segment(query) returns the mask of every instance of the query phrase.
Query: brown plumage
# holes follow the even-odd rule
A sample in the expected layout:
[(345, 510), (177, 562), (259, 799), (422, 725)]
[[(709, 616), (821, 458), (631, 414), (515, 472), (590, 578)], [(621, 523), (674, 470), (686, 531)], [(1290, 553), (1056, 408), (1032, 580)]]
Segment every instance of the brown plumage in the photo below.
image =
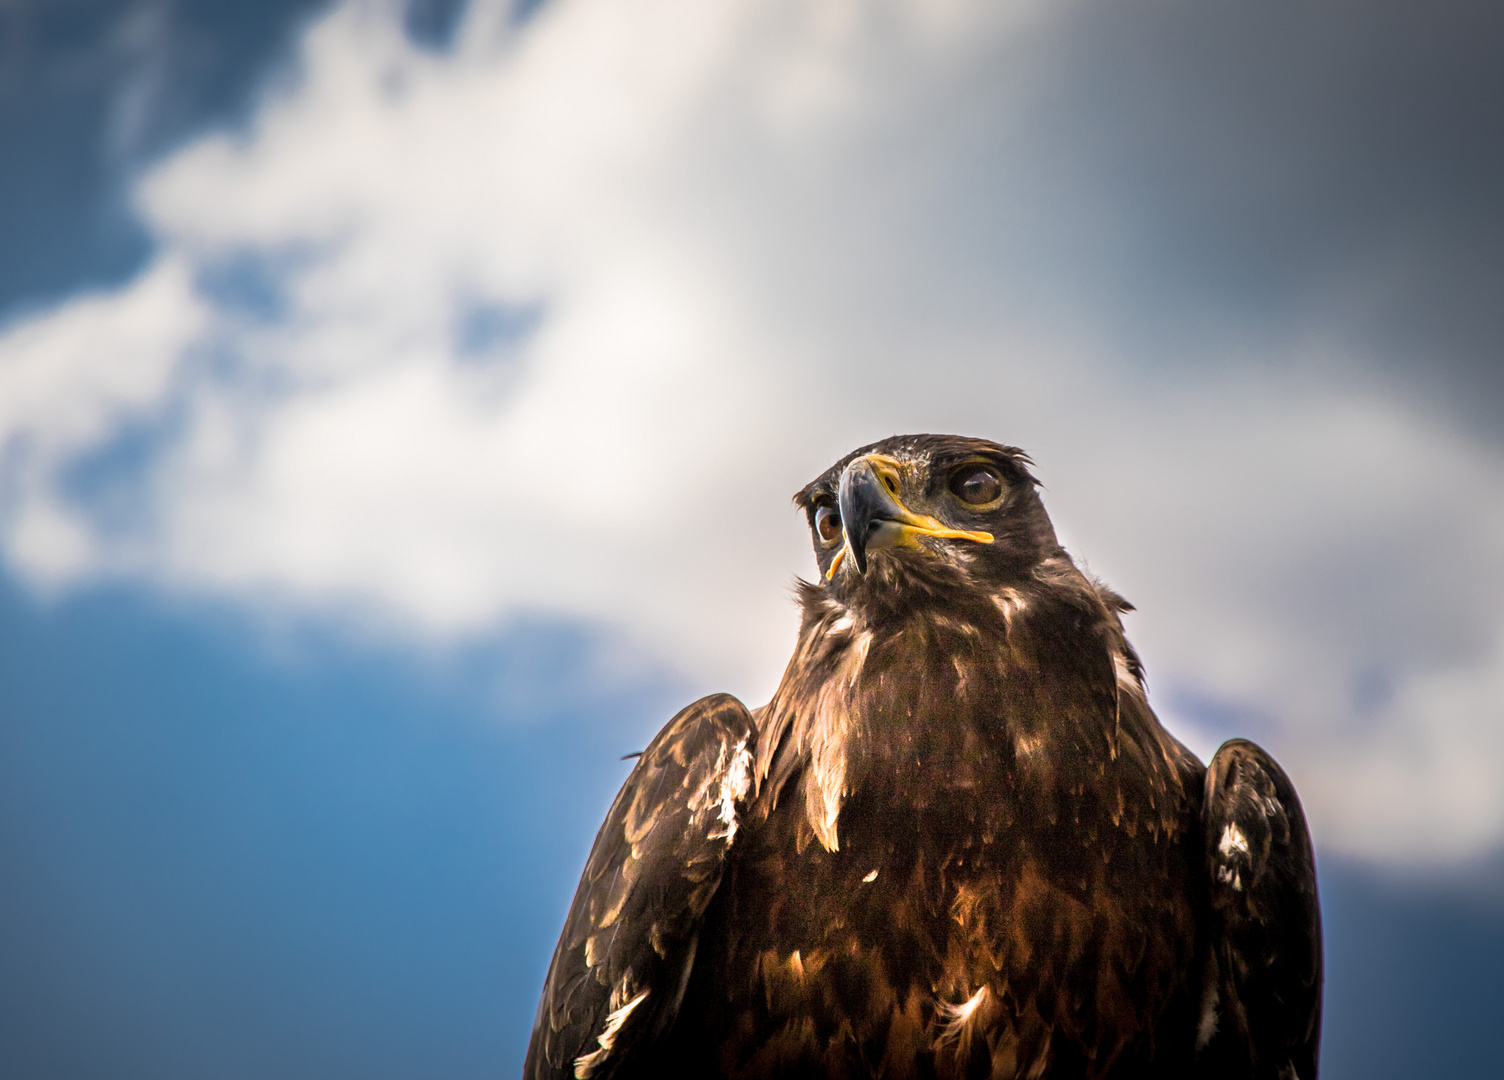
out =
[(852, 453), (795, 496), (810, 519), (819, 583), (801, 583), (802, 622), (796, 651), (771, 702), (752, 713), (726, 694), (689, 705), (648, 746), (606, 818), (589, 860), (542, 992), (525, 1077), (1315, 1077), (1320, 1014), (1320, 927), (1311, 846), (1297, 797), (1281, 769), (1253, 743), (1228, 742), (1207, 768), (1161, 727), (1147, 704), (1139, 660), (1122, 632), (1123, 599), (1081, 573), (1058, 544), (1022, 452), (978, 439), (927, 435), (892, 438)]

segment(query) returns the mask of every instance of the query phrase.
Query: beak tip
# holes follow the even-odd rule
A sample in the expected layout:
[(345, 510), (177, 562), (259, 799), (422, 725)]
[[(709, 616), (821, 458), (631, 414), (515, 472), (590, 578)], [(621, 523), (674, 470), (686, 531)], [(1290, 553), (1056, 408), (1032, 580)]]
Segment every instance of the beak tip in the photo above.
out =
[(864, 543), (854, 542), (848, 530), (845, 534), (845, 542), (842, 553), (852, 564), (860, 575), (865, 575), (868, 561)]

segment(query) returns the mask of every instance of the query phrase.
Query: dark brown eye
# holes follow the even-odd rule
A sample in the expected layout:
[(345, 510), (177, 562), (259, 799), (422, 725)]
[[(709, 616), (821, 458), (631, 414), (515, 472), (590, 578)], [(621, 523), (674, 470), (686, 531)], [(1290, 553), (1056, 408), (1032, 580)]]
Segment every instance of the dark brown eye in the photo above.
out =
[(1003, 491), (1002, 481), (996, 471), (987, 466), (973, 464), (961, 467), (952, 477), (949, 486), (950, 491), (963, 502), (975, 506), (985, 505), (998, 499)]
[(814, 526), (817, 534), (823, 543), (829, 544), (840, 538), (842, 534), (842, 527), (839, 515), (833, 507), (826, 505), (822, 505), (817, 509)]

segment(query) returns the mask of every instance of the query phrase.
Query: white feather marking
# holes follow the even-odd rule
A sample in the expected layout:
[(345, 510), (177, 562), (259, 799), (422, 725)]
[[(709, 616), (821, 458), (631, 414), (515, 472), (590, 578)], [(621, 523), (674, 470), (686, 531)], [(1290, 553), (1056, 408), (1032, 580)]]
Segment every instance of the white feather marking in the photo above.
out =
[(574, 1074), (577, 1080), (588, 1080), (608, 1056), (623, 1025), (632, 1012), (649, 996), (650, 991), (644, 989), (620, 1007), (608, 1014), (604, 1029), (597, 1039), (600, 1048), (593, 1052), (576, 1058), (574, 1065)]
[(1245, 836), (1237, 825), (1230, 823), (1224, 829), (1219, 842), (1219, 851), (1225, 857), (1230, 857), (1235, 850), (1246, 855), (1249, 851), (1249, 846)]
[(818, 748), (814, 763), (811, 815), (811, 825), (822, 846), (833, 853), (839, 848), (837, 825), (844, 789), (846, 760), (844, 746), (833, 739)]
[(942, 1019), (942, 1031), (936, 1042), (943, 1042), (961, 1039), (967, 1026), (989, 994), (988, 988), (984, 986), (966, 1001), (958, 1005), (952, 1005), (944, 1002), (938, 1003), (937, 1011)]
[(837, 824), (842, 801), (845, 794), (846, 745), (853, 723), (847, 696), (858, 680), (872, 643), (873, 635), (869, 630), (858, 635), (845, 651), (833, 676), (819, 692), (807, 732), (811, 766), (805, 777), (806, 812), (815, 836), (826, 850), (833, 852), (839, 848)]
[(707, 839), (725, 838), (728, 845), (733, 841), (739, 824), (736, 818), (736, 802), (746, 796), (751, 780), (752, 753), (747, 749), (748, 737), (743, 737), (733, 750), (730, 763), (721, 774), (718, 796), (718, 818), (723, 828), (708, 833)]
[(853, 648), (845, 665), (845, 681), (848, 688), (854, 686), (863, 668), (874, 637), (870, 631), (864, 631), (856, 637)]
[(1031, 736), (1027, 735), (1019, 735), (1015, 740), (1015, 751), (1018, 757), (1028, 757), (1037, 752), (1042, 744), (1042, 737), (1038, 735)]
[(802, 984), (805, 979), (805, 969), (803, 964), (801, 951), (797, 949), (790, 954), (786, 964), (790, 972), (797, 981)]
[(1112, 654), (1116, 681), (1121, 688), (1135, 694), (1142, 694), (1142, 688), (1139, 682), (1130, 669), (1125, 654), (1115, 649)]
[(879, 871), (874, 869), (862, 878), (863, 883), (871, 883), (877, 879)]
[(1208, 988), (1203, 1005), (1202, 1013), (1198, 1024), (1196, 1046), (1198, 1050), (1203, 1049), (1216, 1033), (1218, 1025), (1218, 1008), (1220, 1001), (1219, 992), (1215, 984), (1211, 984)]
[(992, 601), (1002, 614), (1006, 623), (1010, 623), (1014, 617), (1027, 609), (1029, 603), (1017, 590), (1006, 588), (992, 596)]

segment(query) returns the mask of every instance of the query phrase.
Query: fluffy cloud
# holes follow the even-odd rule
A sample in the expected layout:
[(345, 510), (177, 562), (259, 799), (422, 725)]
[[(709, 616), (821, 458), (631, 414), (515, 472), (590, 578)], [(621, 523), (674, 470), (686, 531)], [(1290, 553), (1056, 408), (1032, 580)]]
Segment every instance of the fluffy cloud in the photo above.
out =
[(555, 2), (514, 26), (504, 6), (475, 3), (449, 52), (414, 49), (393, 6), (351, 0), (308, 29), (293, 76), (272, 87), (247, 129), (201, 138), (146, 173), (136, 198), (158, 254), (136, 281), (15, 321), (0, 338), (0, 536), (9, 565), (46, 587), (120, 575), (338, 618), (420, 642), (456, 640), (531, 613), (583, 620), (755, 700), (774, 684), (795, 629), (786, 586), (810, 561), (788, 494), (851, 446), (899, 430), (962, 430), (1022, 444), (1034, 453), (1068, 544), (1144, 609), (1132, 622), (1163, 714), (1205, 754), (1223, 734), (1252, 733), (1287, 762), (1327, 847), (1401, 861), (1467, 857), (1504, 838), (1504, 568), (1504, 476), (1495, 442), (1411, 396), (1352, 328), (1351, 304), (1257, 318), (1224, 297), (1174, 282), (1141, 239), (1147, 217), (1090, 166), (1105, 106), (1061, 91), (1060, 59), (1079, 54), (1092, 4)]

